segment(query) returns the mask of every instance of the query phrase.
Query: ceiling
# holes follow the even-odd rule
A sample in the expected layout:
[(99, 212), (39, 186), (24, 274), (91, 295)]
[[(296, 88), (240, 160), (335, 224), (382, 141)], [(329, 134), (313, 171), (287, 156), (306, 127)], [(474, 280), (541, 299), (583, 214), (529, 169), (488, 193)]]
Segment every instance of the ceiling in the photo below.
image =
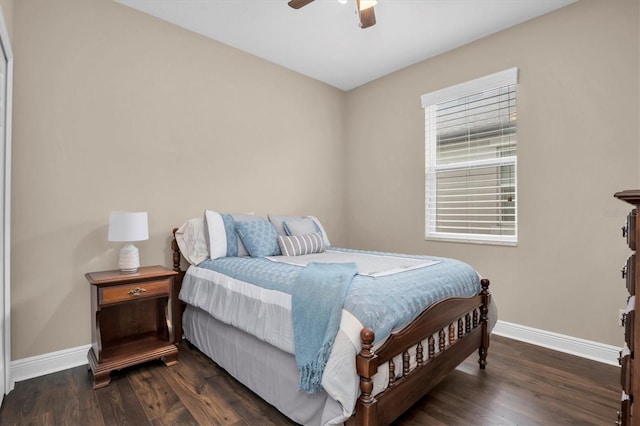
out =
[(361, 30), (354, 0), (342, 4), (336, 0), (317, 0), (297, 11), (289, 7), (286, 0), (115, 0), (120, 3), (157, 17), (346, 91), (400, 69), (565, 6), (577, 0), (378, 0), (375, 10), (377, 25)]

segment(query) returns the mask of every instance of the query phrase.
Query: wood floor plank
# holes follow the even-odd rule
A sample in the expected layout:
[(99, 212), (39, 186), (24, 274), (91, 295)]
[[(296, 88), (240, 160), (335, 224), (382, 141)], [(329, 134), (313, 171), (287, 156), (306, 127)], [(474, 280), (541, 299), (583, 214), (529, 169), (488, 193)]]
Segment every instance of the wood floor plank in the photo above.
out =
[[(169, 368), (160, 362), (151, 362), (112, 373), (112, 382), (108, 387), (93, 391), (86, 366), (79, 367), (17, 383), (15, 389), (5, 398), (0, 411), (0, 425), (136, 425), (282, 425), (291, 426), (295, 424), (236, 380), (195, 348), (185, 343), (179, 345), (179, 363)], [(613, 424), (619, 405), (619, 368), (507, 339), (494, 336), (490, 347), (487, 370), (478, 369), (477, 355), (471, 356), (427, 395), (395, 421), (394, 425), (548, 425), (552, 424), (587, 425)]]
[[(291, 421), (254, 393), (231, 376), (225, 373), (218, 376), (209, 378), (213, 392), (217, 394), (218, 398), (224, 399), (229, 407), (234, 411), (244, 424), (255, 425), (253, 424), (270, 425), (296, 425)], [(243, 402), (250, 399), (255, 402), (249, 406)]]
[(143, 426), (151, 424), (137, 398), (136, 393), (126, 375), (135, 373), (133, 368), (128, 368), (121, 371), (111, 373), (112, 380), (109, 386), (95, 390), (101, 412), (103, 416), (105, 425), (117, 425), (130, 424)]
[[(617, 383), (619, 368), (499, 337), (493, 337), (489, 355), (489, 364), (485, 371), (478, 370), (475, 356), (470, 357), (453, 373), (431, 392), (429, 404), (425, 404), (425, 411), (438, 420), (447, 423), (478, 424), (611, 424), (618, 408), (619, 388)], [(424, 399), (397, 420), (399, 424), (414, 423), (416, 419), (423, 418), (426, 424), (431, 424), (419, 411)], [(449, 401), (457, 401), (452, 405), (465, 406), (464, 410), (457, 411), (464, 413), (462, 421), (448, 419), (446, 413), (451, 409)], [(441, 407), (445, 414), (439, 415)]]
[(16, 384), (16, 388), (18, 388), (20, 392), (13, 391), (5, 396), (0, 411), (0, 424), (7, 425), (32, 424), (31, 419), (36, 418), (40, 418), (43, 420), (50, 417), (50, 413), (45, 404), (38, 403), (42, 393), (42, 383), (47, 380), (43, 377), (38, 380), (29, 380)]
[(193, 368), (193, 364), (186, 363), (182, 360), (191, 354), (186, 353), (184, 358), (181, 355), (181, 362), (170, 368), (171, 374), (165, 375), (167, 382), (176, 392), (182, 402), (199, 424), (234, 424), (241, 420), (229, 407), (227, 403), (216, 398), (215, 393), (202, 373)]
[(148, 419), (155, 425), (173, 425), (177, 424), (184, 425), (197, 425), (197, 422), (165, 379), (161, 369), (156, 363), (148, 363), (140, 367), (136, 374), (130, 374), (129, 379), (133, 388), (136, 389), (137, 398), (144, 410)]
[(81, 366), (60, 372), (59, 385), (57, 388), (59, 391), (59, 399), (62, 403), (58, 405), (61, 412), (60, 416), (54, 413), (55, 418), (62, 418), (64, 424), (72, 424), (76, 423), (89, 425), (105, 423), (101, 412), (97, 407), (97, 395), (93, 391), (92, 382), (87, 380), (88, 374), (87, 366)]

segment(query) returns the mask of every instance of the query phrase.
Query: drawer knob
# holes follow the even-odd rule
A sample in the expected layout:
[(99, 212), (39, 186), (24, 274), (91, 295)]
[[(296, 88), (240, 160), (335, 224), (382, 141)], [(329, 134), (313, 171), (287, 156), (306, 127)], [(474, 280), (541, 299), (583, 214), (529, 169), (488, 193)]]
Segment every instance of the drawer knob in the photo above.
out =
[(626, 265), (622, 267), (621, 272), (622, 278), (625, 279), (627, 274), (627, 269)]
[(625, 223), (625, 225), (621, 227), (622, 231), (622, 236), (625, 237), (627, 236), (627, 226)]
[(143, 288), (137, 287), (128, 292), (129, 295), (133, 296), (137, 296), (146, 292), (147, 290)]

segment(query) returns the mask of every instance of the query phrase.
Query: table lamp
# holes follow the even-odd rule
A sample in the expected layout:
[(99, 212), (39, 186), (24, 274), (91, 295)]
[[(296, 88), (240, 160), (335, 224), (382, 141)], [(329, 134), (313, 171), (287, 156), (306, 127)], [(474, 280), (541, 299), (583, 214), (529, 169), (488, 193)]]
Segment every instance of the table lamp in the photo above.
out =
[(112, 212), (110, 215), (108, 235), (108, 241), (127, 242), (121, 249), (119, 256), (119, 269), (123, 272), (136, 272), (140, 265), (138, 249), (131, 242), (147, 240), (149, 236), (148, 233), (148, 227), (147, 212)]

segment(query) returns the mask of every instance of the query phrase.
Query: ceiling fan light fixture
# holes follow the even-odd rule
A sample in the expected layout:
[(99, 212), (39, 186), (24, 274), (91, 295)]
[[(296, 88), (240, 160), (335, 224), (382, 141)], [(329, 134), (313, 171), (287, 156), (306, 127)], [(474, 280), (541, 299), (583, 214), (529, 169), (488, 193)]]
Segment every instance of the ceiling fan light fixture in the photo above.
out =
[[(356, 7), (360, 22), (360, 27), (363, 29), (368, 28), (375, 25), (376, 21), (374, 7), (377, 3), (377, 0), (356, 0)], [(290, 0), (287, 4), (294, 9), (299, 9), (314, 1), (315, 0)], [(348, 0), (337, 0), (341, 3), (346, 3)]]
[(375, 25), (376, 22), (374, 6), (377, 4), (377, 0), (356, 0), (356, 4), (360, 22), (360, 28), (365, 29)]
[(360, 12), (368, 9), (375, 6), (377, 4), (377, 0), (358, 0), (358, 9)]
[(313, 1), (314, 0), (290, 0), (288, 3), (288, 5), (294, 9), (298, 9), (305, 6)]

